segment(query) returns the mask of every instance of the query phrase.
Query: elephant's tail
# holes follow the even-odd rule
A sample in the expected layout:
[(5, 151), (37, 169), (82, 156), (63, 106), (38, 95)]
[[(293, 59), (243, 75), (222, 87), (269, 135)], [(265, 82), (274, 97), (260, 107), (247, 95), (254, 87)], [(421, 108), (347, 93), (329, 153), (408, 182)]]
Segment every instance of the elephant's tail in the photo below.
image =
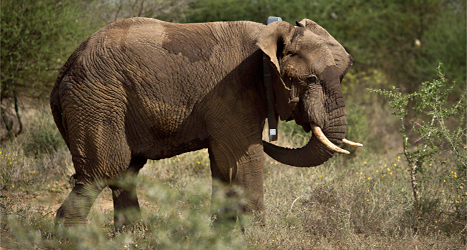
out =
[(59, 84), (55, 84), (51, 93), (50, 100), (50, 105), (54, 120), (54, 121), (56, 125), (67, 145), (68, 145), (68, 141), (67, 134), (65, 129), (64, 122), (62, 115), (62, 111), (60, 103), (59, 92)]
[(50, 96), (50, 105), (54, 120), (55, 123), (67, 145), (69, 144), (65, 126), (65, 122), (63, 118), (62, 111), (60, 96), (60, 86), (66, 75), (71, 68), (79, 57), (82, 52), (86, 47), (88, 43), (89, 38), (83, 42), (70, 56), (63, 67), (62, 67), (58, 76), (56, 80)]

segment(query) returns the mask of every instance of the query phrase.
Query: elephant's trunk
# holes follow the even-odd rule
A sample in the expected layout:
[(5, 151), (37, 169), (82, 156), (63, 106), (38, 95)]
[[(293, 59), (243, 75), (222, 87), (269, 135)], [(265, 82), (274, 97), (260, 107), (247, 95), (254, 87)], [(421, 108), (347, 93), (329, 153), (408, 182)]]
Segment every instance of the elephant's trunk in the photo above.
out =
[(323, 163), (333, 156), (334, 152), (326, 147), (323, 143), (320, 142), (316, 136), (312, 136), (309, 141), (304, 147), (295, 149), (286, 148), (282, 147), (263, 141), (264, 151), (270, 156), (274, 159), (282, 163), (293, 166), (300, 167), (309, 167), (321, 165)]
[(361, 147), (361, 144), (352, 142), (345, 139), (344, 137), (346, 129), (346, 121), (345, 116), (334, 119), (334, 123), (331, 123), (324, 133), (322, 132), (320, 128), (312, 124), (310, 125), (312, 128), (313, 134), (308, 143), (304, 147), (295, 149), (285, 148), (266, 142), (263, 142), (264, 151), (275, 160), (288, 165), (300, 167), (309, 167), (321, 165), (333, 156), (334, 152), (348, 154), (349, 152), (338, 147), (342, 143), (350, 146)]

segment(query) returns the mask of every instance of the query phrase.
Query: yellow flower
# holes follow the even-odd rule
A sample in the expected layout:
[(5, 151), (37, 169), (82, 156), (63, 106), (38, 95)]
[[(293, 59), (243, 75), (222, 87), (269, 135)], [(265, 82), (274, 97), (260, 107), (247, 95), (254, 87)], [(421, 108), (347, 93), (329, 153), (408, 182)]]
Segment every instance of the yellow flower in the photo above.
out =
[(368, 177), (368, 181), (369, 180), (372, 178)]
[(366, 161), (363, 163), (366, 164)]
[(396, 157), (399, 159), (400, 159), (400, 156)]
[(390, 172), (390, 176), (391, 175), (394, 173)]
[(398, 165), (394, 164), (395, 167)]

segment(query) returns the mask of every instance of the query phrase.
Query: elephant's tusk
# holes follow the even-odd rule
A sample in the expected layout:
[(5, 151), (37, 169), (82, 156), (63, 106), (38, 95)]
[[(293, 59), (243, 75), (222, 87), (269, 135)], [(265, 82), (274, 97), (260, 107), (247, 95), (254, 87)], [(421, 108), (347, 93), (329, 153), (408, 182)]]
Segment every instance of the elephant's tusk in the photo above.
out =
[(345, 154), (350, 154), (350, 152), (341, 148), (337, 146), (331, 142), (329, 140), (324, 134), (321, 129), (321, 128), (313, 124), (311, 124), (311, 127), (314, 135), (329, 149), (334, 151), (338, 153)]
[(362, 144), (350, 141), (344, 138), (342, 141), (343, 143), (344, 144), (348, 146), (357, 147), (363, 147), (363, 145)]

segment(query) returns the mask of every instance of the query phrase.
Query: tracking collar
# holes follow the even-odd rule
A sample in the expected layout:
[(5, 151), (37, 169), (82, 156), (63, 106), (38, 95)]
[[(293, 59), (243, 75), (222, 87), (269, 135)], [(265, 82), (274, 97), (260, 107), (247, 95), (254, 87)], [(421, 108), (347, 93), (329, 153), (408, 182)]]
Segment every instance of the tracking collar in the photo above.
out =
[[(268, 121), (269, 141), (276, 141), (278, 137), (277, 136), (277, 127), (278, 125), (277, 116), (274, 111), (274, 107), (272, 101), (273, 92), (271, 87), (272, 83), (271, 69), (270, 60), (267, 55), (263, 52), (263, 72), (264, 76), (263, 80), (265, 88), (266, 95), (267, 107), (268, 117), (267, 115)], [(267, 24), (277, 21), (282, 21), (281, 17), (269, 16), (267, 20)]]

